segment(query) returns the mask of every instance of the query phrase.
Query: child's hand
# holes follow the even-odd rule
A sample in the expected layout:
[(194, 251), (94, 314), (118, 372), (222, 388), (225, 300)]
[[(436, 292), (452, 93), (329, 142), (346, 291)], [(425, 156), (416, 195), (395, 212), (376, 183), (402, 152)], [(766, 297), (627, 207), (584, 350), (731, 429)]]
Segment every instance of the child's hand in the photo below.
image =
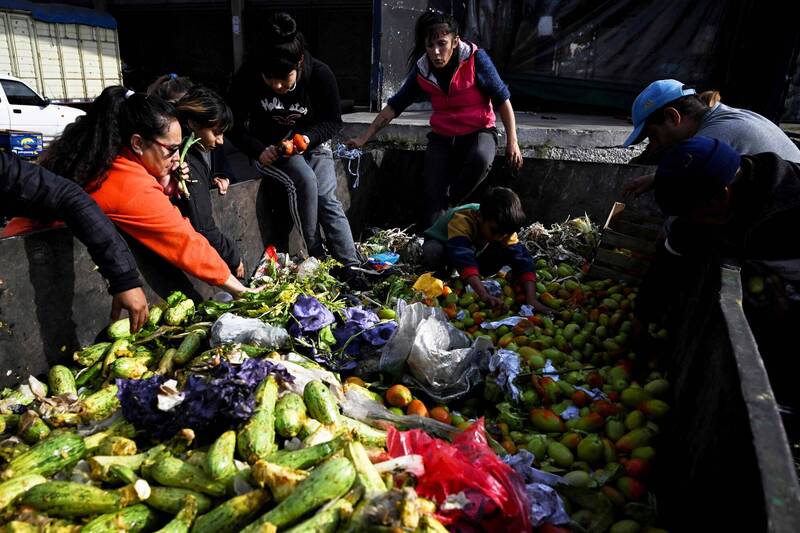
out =
[(215, 176), (213, 179), (213, 183), (217, 186), (220, 195), (226, 195), (230, 182), (228, 178), (221, 176)]
[(497, 310), (507, 311), (508, 307), (502, 299), (497, 297), (493, 296), (487, 294), (482, 300), (491, 308)]

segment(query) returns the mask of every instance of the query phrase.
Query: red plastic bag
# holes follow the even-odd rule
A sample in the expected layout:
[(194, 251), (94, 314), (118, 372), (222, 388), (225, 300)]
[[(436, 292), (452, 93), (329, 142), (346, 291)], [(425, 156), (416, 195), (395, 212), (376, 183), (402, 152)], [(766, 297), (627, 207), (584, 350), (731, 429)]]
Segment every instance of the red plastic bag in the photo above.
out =
[(389, 428), (387, 440), (389, 454), (394, 457), (412, 454), (422, 455), (425, 466), (425, 474), (418, 479), (417, 493), (441, 505), (448, 496), (463, 493), (469, 503), (461, 508), (437, 512), (438, 518), (453, 531), (467, 532), (484, 530), (529, 533), (532, 529), (530, 511), (523, 479), (497, 456), (489, 446), (486, 437), (482, 417), (454, 439), (452, 444), (432, 437), (422, 430), (398, 431), (394, 427)]

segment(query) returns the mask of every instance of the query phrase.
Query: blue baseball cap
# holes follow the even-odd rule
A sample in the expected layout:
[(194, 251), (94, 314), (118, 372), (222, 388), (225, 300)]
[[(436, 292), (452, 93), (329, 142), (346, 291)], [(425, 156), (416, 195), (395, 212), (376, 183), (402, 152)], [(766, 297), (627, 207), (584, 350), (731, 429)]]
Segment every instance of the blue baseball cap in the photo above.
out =
[(647, 86), (634, 100), (631, 114), (634, 125), (634, 129), (623, 144), (624, 147), (641, 142), (646, 119), (655, 111), (669, 103), (683, 96), (696, 94), (695, 90), (674, 79), (657, 80)]
[(699, 207), (705, 205), (722, 192), (734, 179), (741, 163), (741, 156), (735, 149), (723, 141), (706, 137), (697, 136), (682, 141), (664, 155), (655, 173), (655, 200), (666, 215), (684, 215)]

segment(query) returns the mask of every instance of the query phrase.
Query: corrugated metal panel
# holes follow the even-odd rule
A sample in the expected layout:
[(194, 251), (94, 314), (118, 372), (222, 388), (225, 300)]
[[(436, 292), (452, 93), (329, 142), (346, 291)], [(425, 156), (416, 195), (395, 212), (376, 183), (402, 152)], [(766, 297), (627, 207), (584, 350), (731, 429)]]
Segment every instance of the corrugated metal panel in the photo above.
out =
[(111, 85), (117, 85), (121, 84), (121, 79), (120, 66), (117, 57), (117, 46), (115, 42), (112, 43), (104, 42), (101, 44), (102, 52), (102, 74), (106, 84), (106, 86)]
[(30, 17), (22, 15), (11, 14), (9, 15), (12, 31), (12, 36), (15, 53), (17, 71), (15, 75), (40, 91), (42, 90), (37, 70), (35, 44), (33, 40), (34, 35)]
[(6, 14), (4, 13), (0, 13), (0, 73), (8, 75), (14, 75), (14, 70), (12, 64), (12, 44), (10, 38), (10, 23)]
[(66, 97), (63, 82), (63, 73), (58, 43), (56, 25), (42, 22), (36, 22), (36, 34), (38, 46), (39, 60), (44, 95), (52, 99), (61, 99)]

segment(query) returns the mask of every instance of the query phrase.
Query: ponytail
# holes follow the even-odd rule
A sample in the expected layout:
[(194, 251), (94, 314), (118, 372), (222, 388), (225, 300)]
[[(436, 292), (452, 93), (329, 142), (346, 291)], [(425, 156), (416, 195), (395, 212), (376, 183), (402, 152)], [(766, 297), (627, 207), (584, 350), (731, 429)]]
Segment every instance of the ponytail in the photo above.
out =
[(57, 174), (74, 181), (90, 192), (100, 186), (115, 157), (123, 147), (128, 147), (133, 133), (150, 140), (166, 133), (170, 122), (176, 118), (174, 107), (159, 97), (133, 93), (121, 86), (112, 86), (107, 88), (96, 98), (85, 115), (66, 127), (63, 133), (52, 142), (42, 157), (41, 165)]
[(299, 64), (305, 53), (306, 43), (302, 33), (298, 31), (296, 21), (287, 13), (277, 13), (271, 19), (268, 25), (267, 45), (263, 49), (256, 61), (256, 65), (262, 74), (269, 78), (286, 78), (291, 71), (299, 68)]

